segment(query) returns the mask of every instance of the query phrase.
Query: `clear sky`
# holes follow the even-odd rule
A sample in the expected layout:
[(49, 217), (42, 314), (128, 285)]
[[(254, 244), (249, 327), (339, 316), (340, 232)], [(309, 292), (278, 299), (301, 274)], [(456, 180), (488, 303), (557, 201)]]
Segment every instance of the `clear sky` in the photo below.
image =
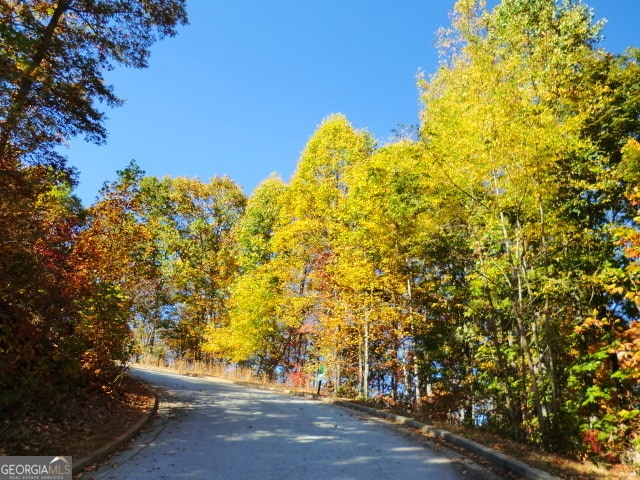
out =
[[(78, 168), (80, 184), (75, 192), (87, 207), (94, 202), (104, 181), (116, 179), (116, 173), (134, 159), (148, 175), (198, 177), (205, 182), (215, 175), (227, 175), (241, 185), (247, 195), (274, 171), (288, 182), (305, 145), (323, 119), (332, 113), (343, 113), (354, 127), (369, 130), (381, 143), (390, 138), (399, 124), (417, 124), (420, 107), (415, 77), (420, 69), (428, 76), (436, 71), (438, 60), (435, 42), (437, 28), (449, 26), (453, 0), (187, 0), (190, 24), (181, 28), (177, 37), (163, 40), (153, 47), (148, 70), (117, 69), (106, 76), (126, 105), (107, 112), (108, 144), (98, 147), (76, 138), (65, 152), (71, 166)], [(617, 54), (629, 46), (640, 46), (640, 0), (585, 0), (593, 8), (597, 19), (606, 18), (604, 48)]]

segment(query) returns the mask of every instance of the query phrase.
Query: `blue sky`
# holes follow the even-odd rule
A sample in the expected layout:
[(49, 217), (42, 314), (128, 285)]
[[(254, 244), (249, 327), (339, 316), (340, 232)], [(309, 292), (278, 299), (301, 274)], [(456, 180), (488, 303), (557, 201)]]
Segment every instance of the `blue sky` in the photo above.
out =
[[(177, 37), (163, 40), (153, 47), (148, 70), (117, 69), (106, 76), (126, 105), (107, 112), (108, 143), (99, 147), (75, 138), (64, 152), (79, 172), (80, 185), (75, 192), (87, 207), (94, 202), (104, 181), (116, 179), (116, 173), (134, 159), (148, 175), (198, 177), (205, 182), (215, 175), (227, 175), (241, 185), (247, 195), (274, 171), (288, 181), (307, 142), (321, 121), (332, 113), (342, 112), (355, 127), (369, 130), (381, 143), (390, 138), (399, 124), (417, 124), (420, 107), (415, 77), (420, 69), (428, 76), (436, 71), (438, 60), (435, 42), (437, 28), (448, 26), (454, 0), (287, 0), (269, 2), (262, 0), (187, 0), (190, 24), (181, 28)], [(640, 0), (586, 0), (598, 18), (607, 18), (604, 48), (617, 54), (628, 46), (640, 46)]]

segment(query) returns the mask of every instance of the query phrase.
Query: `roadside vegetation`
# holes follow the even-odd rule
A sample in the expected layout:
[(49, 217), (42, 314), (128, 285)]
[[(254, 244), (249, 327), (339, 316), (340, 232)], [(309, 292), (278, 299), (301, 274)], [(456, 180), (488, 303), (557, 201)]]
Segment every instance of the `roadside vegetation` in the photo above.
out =
[[(322, 373), (326, 393), (381, 404), (472, 432), (495, 435), (536, 451), (638, 471), (640, 462), (640, 325), (638, 321), (640, 240), (637, 215), (640, 198), (640, 49), (632, 48), (617, 56), (599, 47), (601, 27), (586, 4), (577, 0), (504, 0), (491, 11), (480, 1), (456, 1), (450, 29), (440, 32), (441, 67), (417, 83), (423, 104), (420, 125), (400, 129), (396, 140), (382, 145), (339, 113), (324, 119), (310, 138), (288, 183), (272, 175), (248, 197), (232, 179), (159, 178), (146, 175), (134, 162), (118, 173), (118, 180), (106, 184), (95, 204), (85, 209), (73, 195), (74, 176), (54, 147), (77, 133), (99, 142), (105, 137), (96, 103), (118, 103), (99, 73), (114, 63), (144, 67), (150, 43), (186, 21), (183, 1), (89, 2), (68, 0), (58, 3), (1, 1), (0, 154), (0, 402), (0, 437), (27, 416), (84, 392), (115, 393), (127, 360), (149, 354), (163, 363), (196, 362), (227, 369), (249, 368), (255, 376), (306, 389)], [(85, 23), (105, 15), (113, 20), (92, 31)]]

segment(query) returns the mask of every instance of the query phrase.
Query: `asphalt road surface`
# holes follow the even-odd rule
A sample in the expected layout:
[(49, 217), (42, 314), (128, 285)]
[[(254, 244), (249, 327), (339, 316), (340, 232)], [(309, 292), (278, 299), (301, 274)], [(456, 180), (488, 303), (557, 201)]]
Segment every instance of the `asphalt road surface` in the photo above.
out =
[(397, 480), (424, 479), (443, 480), (488, 478), (492, 476), (462, 457), (432, 445), (417, 435), (387, 422), (342, 408), (300, 398), (242, 386), (218, 379), (189, 377), (166, 372), (136, 368), (134, 374), (163, 391), (158, 417), (128, 448), (113, 456), (95, 472), (86, 474), (84, 478), (134, 480), (191, 479), (237, 479), (242, 480), (283, 479), (287, 480), (310, 479), (343, 480), (352, 479)]

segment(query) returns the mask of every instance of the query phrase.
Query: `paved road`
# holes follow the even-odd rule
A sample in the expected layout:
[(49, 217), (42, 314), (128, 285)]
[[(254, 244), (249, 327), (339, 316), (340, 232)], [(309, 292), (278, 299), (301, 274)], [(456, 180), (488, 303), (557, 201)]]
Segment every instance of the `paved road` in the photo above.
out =
[(96, 472), (85, 477), (99, 479), (155, 480), (170, 479), (284, 479), (288, 480), (309, 479), (337, 480), (342, 479), (423, 479), (446, 480), (480, 478), (484, 474), (468, 462), (442, 450), (435, 449), (412, 433), (378, 419), (372, 419), (345, 409), (308, 400), (245, 387), (216, 379), (188, 377), (160, 371), (136, 369), (135, 375), (164, 390), (158, 417), (141, 435), (130, 448), (113, 457)]

